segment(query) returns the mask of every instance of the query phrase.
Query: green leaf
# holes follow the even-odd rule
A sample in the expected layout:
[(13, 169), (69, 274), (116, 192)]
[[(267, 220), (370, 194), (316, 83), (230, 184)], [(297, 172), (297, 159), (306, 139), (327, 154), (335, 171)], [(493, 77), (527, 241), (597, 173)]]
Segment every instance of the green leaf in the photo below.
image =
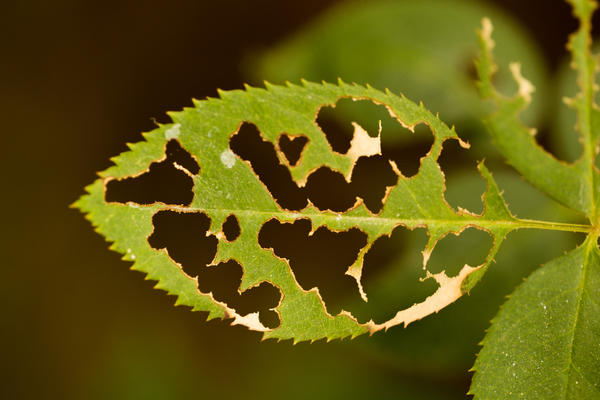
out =
[[(445, 140), (459, 140), (456, 133), (423, 107), (403, 98), (371, 88), (341, 83), (337, 85), (305, 83), (303, 87), (295, 86), (284, 87), (268, 85), (266, 90), (248, 87), (243, 91), (220, 92), (221, 98), (195, 102), (195, 107), (171, 114), (174, 123), (162, 126), (145, 135), (146, 141), (130, 145), (131, 150), (113, 159), (116, 165), (101, 173), (101, 178), (87, 188), (88, 192), (75, 205), (85, 212), (98, 231), (114, 244), (110, 247), (124, 254), (124, 258), (134, 262), (133, 268), (146, 273), (148, 278), (158, 281), (157, 287), (177, 296), (177, 303), (209, 312), (209, 318), (233, 318), (233, 323), (264, 332), (264, 338), (307, 340), (341, 338), (410, 323), (445, 307), (473, 288), (488, 267), (504, 238), (512, 229), (531, 228), (578, 231), (588, 231), (589, 227), (515, 219), (510, 213), (489, 171), (481, 163), (479, 169), (487, 184), (484, 200), (485, 210), (479, 215), (463, 210), (455, 211), (446, 203), (444, 177), (437, 162)], [(272, 142), (283, 164), (285, 160), (276, 143), (282, 133), (307, 136), (308, 143), (299, 162), (288, 169), (296, 183), (302, 187), (313, 170), (325, 165), (349, 179), (357, 158), (380, 153), (379, 136), (373, 137), (356, 124), (352, 144), (346, 155), (332, 151), (323, 133), (314, 121), (320, 107), (333, 104), (345, 97), (370, 100), (386, 107), (399, 124), (411, 128), (421, 123), (429, 127), (434, 135), (433, 147), (422, 160), (418, 173), (411, 178), (403, 177), (392, 162), (398, 180), (396, 185), (388, 188), (383, 208), (379, 214), (370, 213), (359, 198), (352, 209), (339, 213), (319, 209), (311, 204), (300, 210), (289, 210), (281, 208), (250, 166), (230, 150), (229, 140), (245, 121), (257, 127), (263, 139)], [(423, 264), (413, 266), (422, 276), (413, 285), (420, 285), (423, 279), (434, 280), (438, 287), (436, 292), (419, 303), (399, 312), (389, 321), (360, 323), (347, 311), (332, 316), (327, 312), (317, 287), (306, 291), (297, 283), (287, 260), (277, 257), (271, 249), (261, 248), (257, 239), (262, 226), (272, 218), (286, 223), (305, 218), (311, 222), (313, 231), (320, 227), (339, 232), (358, 227), (366, 236), (367, 242), (347, 272), (357, 283), (357, 290), (366, 299), (361, 283), (363, 258), (375, 240), (401, 226), (411, 229), (422, 227), (427, 228), (429, 239), (423, 253)], [(264, 282), (271, 284), (281, 292), (280, 303), (274, 308), (281, 320), (277, 328), (265, 328), (257, 313), (242, 315), (226, 304), (215, 300), (210, 293), (200, 293), (195, 277), (187, 276), (166, 251), (153, 249), (147, 240), (153, 231), (153, 216), (163, 210), (204, 213), (211, 219), (208, 233), (218, 239), (218, 250), (212, 265), (233, 259), (243, 267), (243, 276), (239, 291), (243, 292)], [(141, 175), (154, 163), (164, 159), (166, 142), (176, 139), (200, 164), (200, 172), (194, 175), (181, 166), (176, 166), (194, 179), (193, 198), (189, 205), (118, 203), (105, 200), (106, 185), (111, 181)], [(488, 256), (482, 264), (474, 267), (465, 265), (456, 276), (448, 276), (444, 271), (434, 274), (427, 270), (427, 261), (437, 242), (449, 233), (457, 233), (472, 226), (490, 234), (494, 240)], [(227, 241), (222, 226), (229, 215), (236, 215), (242, 233), (237, 240)]]
[(542, 399), (594, 399), (600, 397), (600, 255), (594, 239), (588, 239), (582, 246), (552, 261), (535, 272), (513, 293), (495, 318), (483, 342), (483, 348), (474, 366), (475, 373), (470, 391), (478, 399), (507, 399), (511, 398)]

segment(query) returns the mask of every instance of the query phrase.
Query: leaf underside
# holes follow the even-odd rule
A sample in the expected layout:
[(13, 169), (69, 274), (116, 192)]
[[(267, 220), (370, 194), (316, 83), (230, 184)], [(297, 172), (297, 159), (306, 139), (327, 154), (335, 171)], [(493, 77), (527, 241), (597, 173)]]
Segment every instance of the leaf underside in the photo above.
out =
[(590, 232), (582, 245), (561, 257), (550, 262), (532, 274), (510, 297), (494, 320), (482, 343), (483, 347), (473, 368), (475, 372), (469, 393), (475, 395), (475, 399), (500, 399), (513, 398), (536, 399), (600, 399), (600, 269), (598, 243), (598, 192), (599, 172), (594, 163), (598, 153), (599, 112), (594, 100), (596, 86), (597, 57), (591, 54), (591, 17), (597, 3), (587, 0), (569, 0), (580, 23), (580, 29), (571, 36), (568, 47), (572, 54), (572, 65), (578, 73), (579, 95), (565, 101), (577, 114), (577, 128), (584, 151), (580, 158), (571, 164), (559, 161), (540, 147), (534, 138), (535, 130), (525, 127), (519, 120), (520, 113), (530, 103), (533, 87), (522, 75), (518, 63), (510, 66), (519, 88), (518, 93), (511, 97), (505, 97), (493, 87), (492, 78), (496, 68), (492, 56), (493, 43), (491, 22), (484, 19), (480, 37), (481, 58), (476, 62), (481, 96), (492, 99), (497, 111), (486, 120), (490, 132), (498, 147), (509, 163), (534, 185), (556, 200), (586, 216), (590, 224)]
[[(470, 290), (482, 276), (507, 234), (513, 229), (530, 226), (510, 214), (491, 175), (482, 163), (478, 167), (488, 186), (483, 198), (485, 208), (480, 216), (464, 210), (455, 211), (444, 199), (444, 176), (437, 162), (445, 140), (460, 140), (455, 132), (422, 106), (388, 92), (384, 93), (369, 87), (340, 83), (336, 85), (304, 82), (302, 86), (289, 85), (285, 87), (266, 84), (266, 89), (248, 87), (243, 91), (220, 92), (220, 98), (195, 101), (195, 107), (170, 114), (174, 122), (144, 134), (145, 141), (129, 145), (131, 150), (113, 158), (115, 165), (104, 171), (75, 205), (84, 212), (95, 227), (126, 260), (133, 261), (133, 267), (157, 282), (156, 287), (177, 296), (176, 304), (191, 306), (195, 310), (208, 312), (208, 318), (233, 318), (232, 324), (241, 324), (264, 333), (264, 338), (291, 339), (297, 341), (352, 337), (415, 321), (440, 310)], [(329, 315), (317, 287), (306, 291), (297, 283), (288, 261), (259, 245), (258, 236), (262, 226), (271, 219), (289, 223), (303, 218), (310, 221), (313, 233), (321, 226), (337, 233), (357, 228), (366, 235), (367, 241), (346, 273), (356, 280), (357, 289), (366, 301), (367, 295), (360, 284), (364, 256), (378, 238), (391, 234), (396, 227), (427, 228), (429, 239), (423, 253), (423, 263), (412, 267), (422, 270), (422, 279), (434, 280), (438, 287), (435, 293), (383, 323), (360, 323), (347, 311)], [(229, 141), (245, 122), (256, 126), (263, 140), (273, 143), (281, 164), (286, 165), (297, 185), (303, 186), (312, 172), (324, 166), (340, 173), (349, 181), (358, 158), (381, 154), (380, 137), (368, 133), (356, 124), (350, 149), (344, 154), (333, 151), (315, 120), (321, 107), (335, 105), (340, 98), (368, 100), (386, 107), (399, 124), (412, 130), (418, 124), (425, 124), (435, 137), (429, 154), (422, 158), (418, 173), (408, 179), (390, 162), (397, 176), (397, 183), (387, 189), (382, 210), (377, 215), (368, 210), (360, 197), (351, 209), (339, 213), (319, 209), (311, 204), (298, 211), (286, 210), (280, 206), (249, 164), (231, 151)], [(275, 328), (265, 328), (255, 312), (243, 315), (230, 306), (199, 290), (197, 278), (188, 276), (166, 251), (152, 248), (147, 241), (153, 232), (153, 216), (163, 210), (203, 213), (210, 219), (209, 233), (218, 239), (217, 253), (211, 265), (234, 259), (244, 268), (239, 293), (267, 282), (280, 291), (280, 302), (274, 309), (281, 323)], [(105, 201), (107, 183), (141, 175), (152, 163), (165, 159), (165, 146), (175, 139), (199, 163), (200, 171), (194, 174), (177, 165), (193, 178), (193, 199), (187, 206), (171, 205), (157, 202), (149, 205)], [(444, 271), (434, 274), (427, 270), (427, 260), (437, 242), (449, 233), (458, 234), (470, 226), (485, 231), (493, 237), (493, 244), (486, 260), (480, 265), (463, 267), (457, 275), (448, 277)], [(308, 139), (299, 160), (291, 165), (277, 145), (281, 134), (292, 136), (302, 135)], [(223, 232), (223, 224), (230, 215), (235, 215), (241, 232), (237, 239), (228, 241)]]

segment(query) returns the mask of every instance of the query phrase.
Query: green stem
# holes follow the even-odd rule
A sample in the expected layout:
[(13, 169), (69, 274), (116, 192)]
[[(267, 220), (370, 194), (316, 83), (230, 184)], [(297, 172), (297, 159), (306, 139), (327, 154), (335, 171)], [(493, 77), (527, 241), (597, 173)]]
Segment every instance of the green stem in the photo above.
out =
[(589, 233), (593, 231), (594, 227), (590, 225), (576, 224), (566, 223), (552, 222), (542, 221), (523, 219), (518, 219), (518, 228), (533, 229), (555, 230), (560, 231), (576, 232)]

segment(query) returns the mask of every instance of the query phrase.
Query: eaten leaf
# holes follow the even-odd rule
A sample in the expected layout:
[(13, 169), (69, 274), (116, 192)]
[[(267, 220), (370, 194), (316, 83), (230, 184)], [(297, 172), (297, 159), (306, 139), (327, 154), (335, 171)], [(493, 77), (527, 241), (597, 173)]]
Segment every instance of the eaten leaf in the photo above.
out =
[[(209, 312), (209, 317), (232, 318), (234, 323), (264, 332), (264, 338), (307, 340), (343, 338), (409, 324), (439, 311), (471, 290), (483, 275), (507, 234), (513, 229), (546, 227), (545, 223), (517, 219), (511, 215), (489, 171), (480, 163), (479, 170), (488, 187), (483, 195), (484, 211), (478, 214), (461, 209), (455, 211), (444, 199), (445, 188), (444, 175), (437, 162), (446, 141), (455, 141), (467, 148), (455, 132), (424, 107), (390, 93), (340, 82), (336, 85), (325, 83), (281, 86), (267, 85), (266, 89), (248, 87), (243, 91), (220, 92), (220, 99), (197, 100), (194, 107), (170, 114), (174, 122), (144, 134), (145, 141), (130, 145), (131, 150), (113, 159), (115, 165), (103, 172), (76, 204), (118, 252), (134, 263), (133, 267), (157, 282), (157, 287), (177, 296), (176, 303)], [(421, 275), (413, 284), (434, 283), (437, 288), (433, 293), (382, 322), (359, 322), (347, 309), (327, 307), (326, 289), (297, 275), (285, 252), (273, 245), (259, 243), (261, 232), (270, 224), (292, 224), (303, 220), (309, 237), (325, 231), (337, 236), (355, 233), (362, 238), (352, 258), (344, 262), (339, 278), (350, 283), (347, 289), (367, 302), (369, 293), (362, 286), (363, 265), (365, 256), (377, 240), (392, 233), (398, 226), (408, 229), (425, 228), (428, 235), (421, 262), (412, 266)], [(365, 100), (384, 106), (393, 120), (401, 127), (427, 126), (434, 138), (429, 152), (421, 158), (418, 172), (410, 177), (404, 176), (391, 159), (381, 152), (381, 138), (387, 131), (367, 132), (358, 124), (354, 124), (354, 136), (346, 154), (333, 151), (324, 133), (315, 121), (320, 109), (336, 104), (342, 98)], [(174, 163), (174, 167), (193, 181), (193, 198), (185, 204), (168, 204), (157, 199), (149, 203), (105, 201), (105, 192), (112, 182), (139, 176), (165, 158), (165, 145), (174, 138), (198, 164), (199, 171)], [(167, 244), (156, 245), (156, 218), (167, 213), (178, 215), (204, 215), (206, 226), (204, 236), (215, 243), (207, 259), (192, 272), (180, 263)], [(470, 227), (487, 232), (494, 239), (489, 252), (479, 265), (451, 265), (433, 272), (428, 269), (428, 260), (439, 240), (451, 233), (459, 234)], [(258, 287), (272, 287), (281, 294), (280, 299), (253, 310), (244, 309), (232, 296), (228, 302), (202, 280), (208, 271), (226, 265), (239, 265), (241, 280), (233, 288), (241, 297)], [(368, 207), (352, 182), (361, 161), (378, 158), (390, 168), (393, 179), (387, 180), (380, 207)], [(313, 204), (310, 186), (319, 171), (341, 179), (340, 185), (348, 185), (348, 204), (343, 209), (332, 211), (331, 207)], [(294, 164), (278, 151), (281, 135), (307, 138), (301, 156)], [(280, 323), (268, 326), (260, 320), (269, 312), (276, 313)], [(264, 150), (265, 157), (256, 157), (245, 144)]]

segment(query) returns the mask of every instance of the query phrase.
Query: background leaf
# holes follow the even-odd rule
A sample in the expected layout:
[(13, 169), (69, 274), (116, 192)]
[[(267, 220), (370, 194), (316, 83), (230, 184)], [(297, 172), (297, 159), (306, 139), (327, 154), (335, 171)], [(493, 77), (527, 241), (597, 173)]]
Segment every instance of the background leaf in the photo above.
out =
[(597, 398), (600, 393), (600, 318), (600, 261), (598, 249), (594, 240), (587, 240), (582, 246), (552, 261), (532, 274), (511, 296), (493, 322), (483, 342), (483, 347), (474, 366), (475, 373), (470, 392), (476, 399), (527, 398), (561, 399), (566, 398), (589, 399)]

